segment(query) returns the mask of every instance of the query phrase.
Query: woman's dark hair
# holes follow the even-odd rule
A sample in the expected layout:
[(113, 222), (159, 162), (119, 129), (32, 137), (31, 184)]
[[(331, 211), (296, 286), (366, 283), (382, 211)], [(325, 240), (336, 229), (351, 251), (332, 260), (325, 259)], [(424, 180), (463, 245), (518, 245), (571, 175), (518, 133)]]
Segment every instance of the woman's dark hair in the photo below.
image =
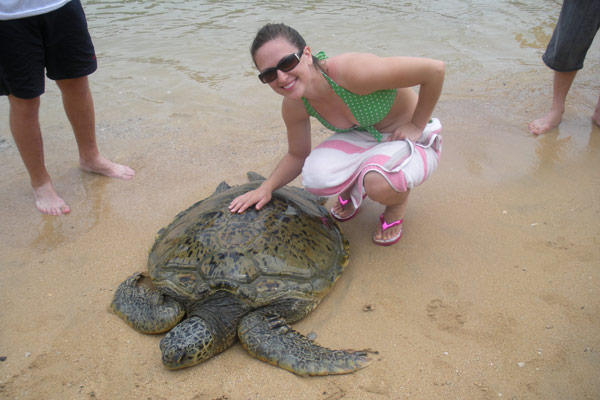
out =
[[(263, 26), (257, 33), (250, 48), (250, 51), (253, 61), (255, 60), (255, 55), (259, 48), (263, 46), (266, 43), (279, 37), (283, 38), (293, 45), (297, 47), (298, 51), (302, 50), (306, 47), (306, 43), (302, 36), (293, 28), (282, 23), (274, 24), (270, 23)], [(320, 68), (319, 60), (314, 56), (312, 56), (314, 64)]]

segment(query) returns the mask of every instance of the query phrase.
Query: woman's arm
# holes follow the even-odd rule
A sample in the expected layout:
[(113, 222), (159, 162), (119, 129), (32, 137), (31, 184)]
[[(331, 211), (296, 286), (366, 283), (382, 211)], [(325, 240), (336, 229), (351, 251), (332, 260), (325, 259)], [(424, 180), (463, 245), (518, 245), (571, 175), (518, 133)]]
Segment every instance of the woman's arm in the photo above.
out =
[(302, 101), (291, 100), (284, 98), (282, 105), (282, 115), (287, 129), (288, 147), (288, 151), (279, 162), (270, 176), (256, 189), (239, 196), (232, 201), (229, 207), (231, 212), (236, 212), (241, 213), (256, 203), (256, 209), (260, 209), (271, 200), (272, 192), (290, 182), (300, 174), (306, 158), (309, 154), (311, 149), (310, 130), (310, 124), (309, 117), (304, 108)]
[(431, 117), (441, 93), (444, 79), (445, 66), (442, 61), (427, 58), (405, 57), (396, 57), (382, 58), (371, 54), (361, 53), (349, 53), (337, 57), (335, 70), (338, 83), (347, 89), (358, 94), (367, 94), (377, 90), (419, 86), (419, 98), (411, 122), (415, 126), (422, 131)]

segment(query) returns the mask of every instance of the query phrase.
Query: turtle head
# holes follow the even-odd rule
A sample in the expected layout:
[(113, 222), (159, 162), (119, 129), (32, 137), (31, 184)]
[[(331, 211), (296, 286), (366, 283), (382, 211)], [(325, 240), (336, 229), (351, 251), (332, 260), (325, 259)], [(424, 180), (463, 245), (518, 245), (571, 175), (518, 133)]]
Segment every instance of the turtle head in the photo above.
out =
[(185, 320), (170, 331), (160, 342), (160, 348), (162, 352), (162, 360), (164, 365), (169, 369), (179, 369), (195, 365), (204, 361), (223, 351), (226, 347), (219, 349), (217, 345), (218, 342), (204, 320), (198, 317), (192, 317)]
[(225, 291), (219, 291), (200, 302), (193, 303), (188, 305), (188, 313), (189, 317), (173, 328), (160, 342), (163, 364), (170, 369), (177, 369), (192, 366), (202, 362), (231, 347), (237, 338), (237, 327), (241, 318), (247, 311), (247, 307), (235, 296)]

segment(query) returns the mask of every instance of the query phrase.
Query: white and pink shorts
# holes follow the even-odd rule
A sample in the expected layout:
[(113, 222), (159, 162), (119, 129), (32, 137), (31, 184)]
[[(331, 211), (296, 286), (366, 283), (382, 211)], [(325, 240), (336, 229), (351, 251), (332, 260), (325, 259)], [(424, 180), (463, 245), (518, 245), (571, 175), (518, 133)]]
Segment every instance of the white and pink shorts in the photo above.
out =
[(394, 190), (402, 192), (419, 185), (425, 181), (437, 167), (442, 149), (441, 124), (435, 117), (427, 125), (418, 141), (414, 143), (408, 140), (386, 141), (390, 134), (382, 134), (382, 141), (378, 142), (367, 131), (353, 131), (334, 134), (316, 147), (305, 161), (302, 173), (302, 185), (312, 193), (319, 196), (331, 196), (338, 195), (351, 187), (350, 196), (355, 208), (359, 207), (365, 195), (363, 180), (367, 173), (373, 171), (380, 173), (389, 183)]

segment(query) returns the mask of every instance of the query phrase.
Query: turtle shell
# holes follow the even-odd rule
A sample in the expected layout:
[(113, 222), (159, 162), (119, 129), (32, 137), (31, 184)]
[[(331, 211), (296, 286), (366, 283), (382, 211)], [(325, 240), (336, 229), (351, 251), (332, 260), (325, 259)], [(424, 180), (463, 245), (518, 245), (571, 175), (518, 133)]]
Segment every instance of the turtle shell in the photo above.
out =
[(228, 206), (235, 197), (257, 187), (263, 181), (253, 181), (243, 185), (232, 187), (222, 183), (214, 194), (180, 213), (169, 226), (160, 230), (148, 257), (148, 270), (154, 284), (164, 293), (184, 302), (200, 301), (219, 290), (225, 290), (236, 295), (252, 307), (260, 307), (282, 298), (319, 298), (324, 296), (340, 275), (348, 260), (348, 243), (344, 238), (338, 225), (318, 202), (316, 197), (299, 188), (285, 187), (274, 192), (271, 201), (259, 211), (252, 207), (241, 214), (229, 212)]

